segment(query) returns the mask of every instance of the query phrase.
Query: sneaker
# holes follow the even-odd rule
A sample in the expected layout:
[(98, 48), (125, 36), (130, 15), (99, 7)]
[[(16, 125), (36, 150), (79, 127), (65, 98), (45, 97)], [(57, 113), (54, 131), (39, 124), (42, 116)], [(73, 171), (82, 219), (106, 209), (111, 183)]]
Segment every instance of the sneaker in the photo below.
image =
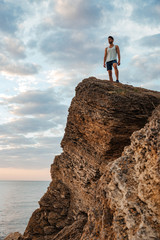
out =
[(119, 80), (116, 80), (117, 83), (119, 83)]

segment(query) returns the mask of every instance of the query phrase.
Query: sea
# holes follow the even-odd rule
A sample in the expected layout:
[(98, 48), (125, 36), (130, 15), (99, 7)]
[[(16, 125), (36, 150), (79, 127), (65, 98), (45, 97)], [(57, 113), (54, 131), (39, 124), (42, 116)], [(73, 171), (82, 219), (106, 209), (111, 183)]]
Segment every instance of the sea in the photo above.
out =
[(48, 187), (50, 183), (50, 181), (0, 181), (0, 240), (4, 240), (5, 237), (10, 233), (15, 232), (19, 232), (23, 234), (30, 218), (34, 210), (35, 210), (40, 207), (39, 206), (38, 202), (47, 190)]

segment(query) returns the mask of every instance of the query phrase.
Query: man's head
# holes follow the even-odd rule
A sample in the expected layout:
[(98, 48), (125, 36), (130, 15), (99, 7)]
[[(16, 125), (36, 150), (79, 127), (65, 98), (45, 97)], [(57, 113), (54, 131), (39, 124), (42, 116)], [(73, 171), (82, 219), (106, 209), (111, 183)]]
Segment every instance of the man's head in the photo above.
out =
[(109, 36), (108, 39), (109, 44), (112, 44), (114, 40), (115, 39), (111, 36)]

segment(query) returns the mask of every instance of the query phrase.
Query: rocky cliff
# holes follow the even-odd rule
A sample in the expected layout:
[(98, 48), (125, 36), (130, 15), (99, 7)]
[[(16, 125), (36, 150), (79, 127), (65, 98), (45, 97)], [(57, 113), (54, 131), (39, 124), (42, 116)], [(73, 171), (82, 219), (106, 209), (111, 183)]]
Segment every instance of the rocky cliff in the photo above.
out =
[(91, 77), (84, 80), (77, 85), (75, 95), (68, 110), (67, 122), (64, 135), (61, 144), (63, 151), (60, 155), (55, 156), (53, 164), (51, 166), (51, 174), (52, 180), (46, 192), (39, 202), (39, 208), (34, 211), (30, 219), (23, 235), (13, 239), (36, 240), (130, 240), (160, 240), (160, 104), (160, 93), (158, 92), (119, 83), (112, 83), (107, 80), (102, 80)]

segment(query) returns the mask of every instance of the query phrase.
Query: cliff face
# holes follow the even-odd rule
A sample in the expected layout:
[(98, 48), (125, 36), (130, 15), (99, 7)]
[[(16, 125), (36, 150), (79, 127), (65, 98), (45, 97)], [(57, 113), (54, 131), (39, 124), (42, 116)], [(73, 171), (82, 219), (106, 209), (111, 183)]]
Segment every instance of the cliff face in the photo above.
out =
[(31, 240), (69, 240), (67, 239), (76, 240), (119, 240), (130, 239), (135, 240), (160, 239), (160, 145), (160, 105), (160, 93), (145, 89), (119, 83), (112, 83), (106, 80), (101, 80), (91, 77), (80, 82), (76, 88), (76, 93), (69, 108), (69, 112), (64, 136), (61, 142), (63, 152), (55, 157), (51, 170), (52, 181), (49, 186), (47, 191), (39, 202), (40, 207), (32, 214), (23, 236), (22, 239)]
[[(100, 239), (131, 239), (133, 240), (150, 239), (160, 240), (160, 105), (154, 112), (149, 122), (140, 130), (133, 133), (131, 137), (131, 145), (125, 147), (121, 157), (110, 163), (106, 166), (105, 171), (99, 182), (96, 191), (97, 202), (99, 202), (99, 211), (101, 208), (102, 212), (101, 236)], [(110, 218), (110, 224), (108, 224), (108, 211), (111, 213)], [(89, 236), (88, 234), (84, 234), (84, 236)], [(81, 239), (90, 239), (85, 237)]]

